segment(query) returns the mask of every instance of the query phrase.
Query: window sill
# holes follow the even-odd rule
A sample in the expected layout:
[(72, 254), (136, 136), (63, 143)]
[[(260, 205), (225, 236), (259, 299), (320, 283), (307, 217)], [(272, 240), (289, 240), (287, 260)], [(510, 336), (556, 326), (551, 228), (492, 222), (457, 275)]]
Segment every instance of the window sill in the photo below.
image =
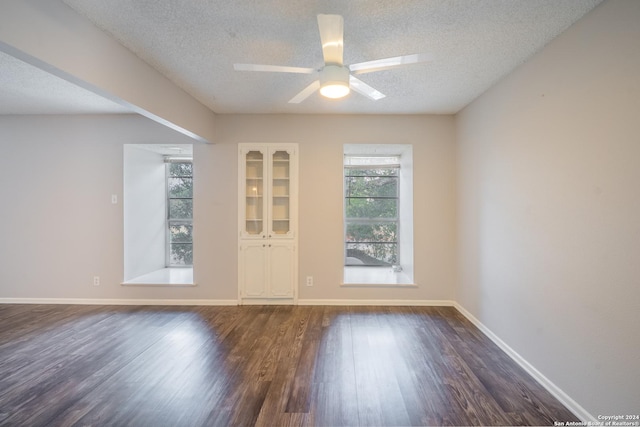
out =
[(372, 282), (370, 283), (341, 283), (339, 287), (350, 288), (356, 288), (360, 287), (364, 288), (368, 287), (369, 288), (381, 288), (385, 287), (394, 288), (417, 288), (419, 285), (411, 283), (405, 284), (396, 284), (388, 283)]
[(193, 280), (193, 268), (164, 268), (143, 275), (121, 283), (122, 286), (157, 286), (180, 287), (185, 287), (196, 286)]
[(412, 278), (403, 272), (394, 272), (392, 268), (370, 267), (344, 267), (344, 273), (342, 287), (380, 287), (384, 286), (395, 287), (417, 287)]

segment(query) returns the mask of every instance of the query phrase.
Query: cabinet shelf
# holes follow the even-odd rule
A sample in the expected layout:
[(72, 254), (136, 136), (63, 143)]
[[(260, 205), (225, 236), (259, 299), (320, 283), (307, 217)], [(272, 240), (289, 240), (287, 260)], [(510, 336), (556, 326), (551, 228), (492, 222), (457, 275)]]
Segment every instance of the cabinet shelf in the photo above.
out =
[(291, 143), (273, 144), (265, 143), (261, 144), (239, 143), (239, 158), (238, 205), (239, 215), (238, 294), (240, 303), (245, 300), (251, 301), (270, 300), (281, 302), (295, 302), (297, 298), (298, 262), (297, 254), (298, 198), (298, 145)]

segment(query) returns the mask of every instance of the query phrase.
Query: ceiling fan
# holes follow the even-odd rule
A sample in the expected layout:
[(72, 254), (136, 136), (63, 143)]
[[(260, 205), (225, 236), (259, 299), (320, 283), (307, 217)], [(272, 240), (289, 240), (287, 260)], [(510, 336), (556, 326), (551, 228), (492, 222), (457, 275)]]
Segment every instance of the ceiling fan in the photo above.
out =
[(319, 14), (317, 17), (325, 65), (320, 69), (273, 65), (245, 64), (234, 64), (234, 69), (238, 71), (251, 71), (311, 74), (318, 73), (319, 78), (305, 88), (287, 102), (295, 104), (302, 102), (317, 90), (324, 96), (330, 98), (341, 98), (347, 95), (351, 89), (373, 100), (383, 99), (385, 95), (354, 76), (354, 74), (360, 74), (384, 70), (401, 66), (425, 62), (431, 59), (430, 54), (414, 54), (370, 61), (347, 65), (343, 65), (343, 16), (337, 15)]

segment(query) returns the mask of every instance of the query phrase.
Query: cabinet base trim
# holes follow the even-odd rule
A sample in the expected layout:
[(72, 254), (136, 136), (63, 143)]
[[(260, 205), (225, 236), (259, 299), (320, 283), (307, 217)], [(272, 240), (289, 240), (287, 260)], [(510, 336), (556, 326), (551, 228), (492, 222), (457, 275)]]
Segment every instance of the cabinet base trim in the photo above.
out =
[(291, 298), (273, 298), (268, 299), (252, 298), (244, 298), (239, 301), (238, 305), (296, 305), (296, 301)]

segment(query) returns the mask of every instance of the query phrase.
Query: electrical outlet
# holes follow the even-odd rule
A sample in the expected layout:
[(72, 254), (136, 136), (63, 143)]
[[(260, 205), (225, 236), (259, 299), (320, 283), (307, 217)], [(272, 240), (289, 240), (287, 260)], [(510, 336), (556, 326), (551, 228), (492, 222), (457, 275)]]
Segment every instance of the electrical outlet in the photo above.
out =
[(313, 286), (313, 277), (311, 276), (307, 276), (306, 279), (306, 286), (310, 287)]
[(111, 203), (113, 204), (117, 204), (118, 202), (118, 198), (117, 194), (112, 194), (111, 197)]
[(98, 276), (94, 276), (93, 279), (93, 285), (95, 286), (99, 286), (100, 284), (100, 277)]

